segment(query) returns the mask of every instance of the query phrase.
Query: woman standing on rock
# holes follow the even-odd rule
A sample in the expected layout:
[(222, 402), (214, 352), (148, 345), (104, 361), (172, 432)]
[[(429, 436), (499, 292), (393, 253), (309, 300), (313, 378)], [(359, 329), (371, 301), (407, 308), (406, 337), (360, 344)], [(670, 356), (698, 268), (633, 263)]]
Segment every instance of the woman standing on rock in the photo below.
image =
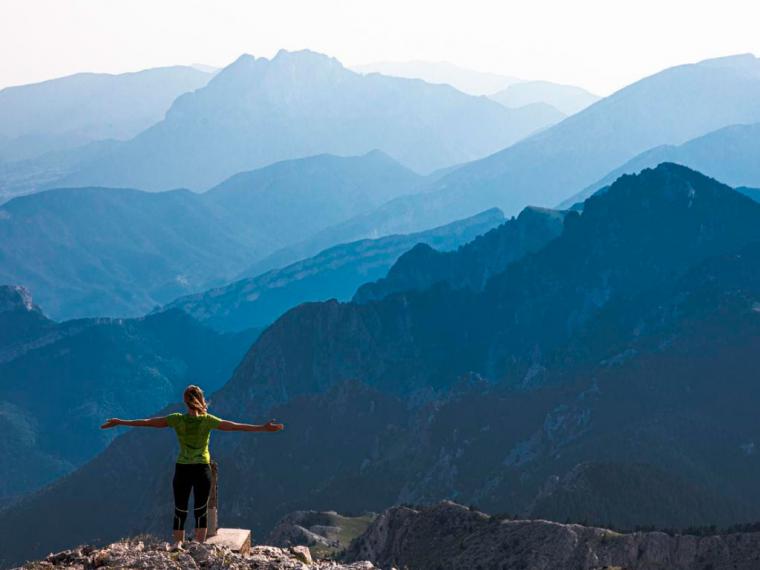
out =
[(177, 548), (181, 548), (186, 536), (184, 530), (191, 490), (194, 496), (195, 540), (201, 542), (205, 541), (207, 530), (207, 517), (208, 503), (211, 487), (211, 475), (209, 445), (211, 430), (261, 432), (275, 432), (284, 429), (283, 424), (274, 423), (274, 420), (262, 425), (240, 423), (224, 420), (208, 413), (208, 406), (201, 388), (195, 385), (189, 385), (184, 392), (184, 402), (188, 409), (187, 413), (172, 413), (167, 416), (148, 419), (124, 420), (113, 418), (106, 421), (100, 428), (105, 429), (121, 425), (135, 427), (174, 428), (179, 442), (180, 450), (176, 463), (173, 484), (175, 507), (173, 523), (173, 539)]

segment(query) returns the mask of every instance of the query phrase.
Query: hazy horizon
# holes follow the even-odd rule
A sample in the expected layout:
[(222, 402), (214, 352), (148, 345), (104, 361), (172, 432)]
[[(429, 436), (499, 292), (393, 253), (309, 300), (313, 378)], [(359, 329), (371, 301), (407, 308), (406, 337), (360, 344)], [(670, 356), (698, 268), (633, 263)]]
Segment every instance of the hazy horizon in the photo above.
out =
[(484, 0), (471, 1), (466, 7), (422, 1), (411, 4), (393, 0), (381, 4), (336, 0), (318, 5), (298, 0), (288, 0), (267, 6), (236, 0), (213, 5), (199, 1), (168, 0), (157, 5), (144, 1), (103, 3), (92, 0), (7, 0), (0, 21), (0, 49), (11, 56), (0, 62), (0, 88), (42, 81), (79, 72), (121, 73), (161, 66), (203, 64), (222, 68), (243, 53), (272, 58), (279, 49), (310, 49), (335, 57), (348, 67), (384, 62), (447, 62), (470, 70), (576, 85), (604, 96), (638, 79), (674, 65), (742, 53), (760, 53), (760, 39), (755, 32), (760, 6), (732, 0), (720, 5), (677, 1), (663, 5), (652, 0), (621, 3), (587, 0), (570, 4), (541, 0), (531, 3), (507, 3), (494, 6)]

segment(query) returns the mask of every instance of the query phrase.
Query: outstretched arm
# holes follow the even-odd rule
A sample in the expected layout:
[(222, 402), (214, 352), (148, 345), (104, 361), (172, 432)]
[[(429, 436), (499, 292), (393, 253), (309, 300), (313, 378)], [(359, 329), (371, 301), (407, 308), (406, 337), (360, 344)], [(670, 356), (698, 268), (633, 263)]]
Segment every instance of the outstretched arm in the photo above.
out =
[(276, 423), (272, 420), (263, 425), (240, 423), (226, 420), (222, 420), (218, 426), (217, 429), (225, 431), (236, 431), (259, 432), (275, 432), (284, 429), (284, 424)]
[(106, 429), (121, 425), (133, 427), (144, 427), (163, 428), (168, 427), (168, 423), (166, 417), (154, 417), (156, 418), (129, 420), (125, 420), (114, 418), (108, 419), (105, 423), (101, 425), (101, 429)]

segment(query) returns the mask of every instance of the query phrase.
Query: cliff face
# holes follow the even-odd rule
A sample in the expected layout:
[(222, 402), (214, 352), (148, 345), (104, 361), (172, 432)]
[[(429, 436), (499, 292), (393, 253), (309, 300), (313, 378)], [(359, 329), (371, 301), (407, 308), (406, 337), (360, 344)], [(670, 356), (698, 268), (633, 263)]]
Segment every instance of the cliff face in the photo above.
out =
[(649, 570), (666, 568), (670, 570), (751, 570), (760, 566), (760, 533), (741, 533), (701, 537), (686, 535), (673, 536), (660, 532), (622, 534), (607, 529), (537, 520), (501, 520), (450, 502), (444, 502), (433, 507), (420, 510), (404, 507), (396, 507), (381, 514), (362, 536), (353, 543), (346, 556), (348, 560), (370, 560), (381, 568), (406, 567), (417, 569), (516, 568), (535, 570), (598, 570), (602, 569)]

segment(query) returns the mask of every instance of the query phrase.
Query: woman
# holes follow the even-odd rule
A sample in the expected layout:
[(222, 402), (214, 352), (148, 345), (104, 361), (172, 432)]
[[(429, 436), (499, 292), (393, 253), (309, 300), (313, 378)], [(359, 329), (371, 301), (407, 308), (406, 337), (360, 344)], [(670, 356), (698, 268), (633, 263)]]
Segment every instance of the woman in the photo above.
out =
[(223, 420), (208, 413), (208, 406), (201, 388), (191, 384), (184, 390), (184, 401), (188, 410), (187, 414), (174, 413), (164, 417), (134, 420), (108, 419), (100, 428), (105, 429), (120, 425), (136, 427), (173, 428), (178, 438), (180, 449), (173, 480), (173, 488), (175, 507), (173, 526), (173, 537), (176, 549), (181, 549), (185, 536), (184, 529), (188, 511), (189, 496), (192, 489), (194, 496), (195, 540), (201, 542), (205, 541), (207, 530), (207, 511), (211, 485), (210, 455), (209, 451), (210, 431), (214, 429), (225, 431), (274, 432), (282, 430), (285, 426), (271, 421), (263, 425), (246, 424)]

